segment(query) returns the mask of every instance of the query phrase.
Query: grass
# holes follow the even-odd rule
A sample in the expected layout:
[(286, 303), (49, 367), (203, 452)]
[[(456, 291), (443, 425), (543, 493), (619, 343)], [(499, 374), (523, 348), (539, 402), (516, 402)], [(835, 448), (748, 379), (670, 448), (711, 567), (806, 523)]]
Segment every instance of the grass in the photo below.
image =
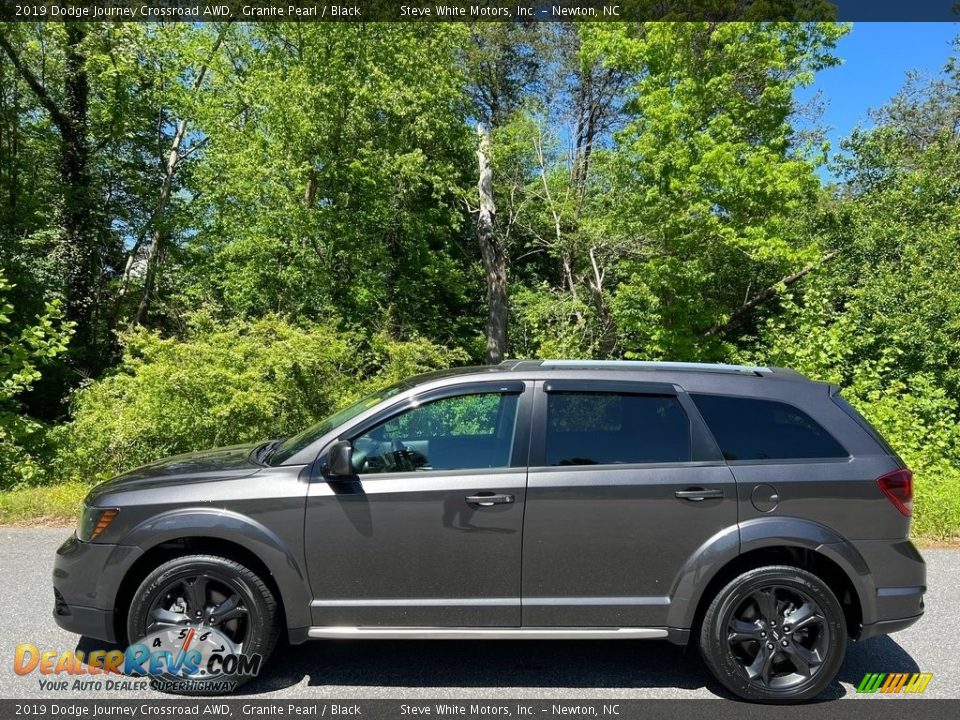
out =
[(82, 501), (91, 487), (83, 483), (71, 482), (11, 491), (0, 491), (0, 524), (24, 526), (69, 525), (75, 523)]
[[(69, 526), (75, 523), (82, 502), (90, 487), (87, 483), (69, 482), (39, 487), (10, 491), (0, 491), (0, 525), (11, 526)], [(950, 533), (938, 532), (930, 533), (916, 532), (928, 523), (921, 522), (914, 524), (912, 535), (921, 547), (960, 547), (960, 532)]]

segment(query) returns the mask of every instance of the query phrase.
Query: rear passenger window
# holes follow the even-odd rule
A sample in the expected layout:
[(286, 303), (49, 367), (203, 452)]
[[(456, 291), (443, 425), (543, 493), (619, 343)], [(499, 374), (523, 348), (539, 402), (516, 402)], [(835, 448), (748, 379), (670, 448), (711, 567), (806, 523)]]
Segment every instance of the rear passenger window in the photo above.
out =
[(553, 466), (595, 465), (606, 464), (676, 462), (690, 461), (691, 457), (690, 428), (688, 419), (675, 397), (622, 394), (616, 393), (552, 392), (548, 394), (547, 417), (546, 464)]
[(820, 425), (808, 415), (794, 406), (781, 402), (748, 398), (692, 394), (691, 396), (717, 442), (726, 460), (762, 460), (840, 458), (848, 457), (847, 451)]

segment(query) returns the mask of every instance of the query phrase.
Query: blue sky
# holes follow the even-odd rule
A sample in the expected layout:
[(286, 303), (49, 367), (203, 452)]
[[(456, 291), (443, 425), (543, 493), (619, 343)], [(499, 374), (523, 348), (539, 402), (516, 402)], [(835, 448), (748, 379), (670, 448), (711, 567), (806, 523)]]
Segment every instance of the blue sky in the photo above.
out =
[(868, 110), (882, 106), (901, 88), (908, 70), (917, 70), (931, 74), (939, 73), (952, 51), (951, 42), (960, 32), (960, 23), (855, 23), (850, 32), (838, 44), (836, 51), (843, 61), (842, 65), (819, 72), (812, 86), (798, 91), (797, 96), (802, 102), (820, 91), (825, 110), (820, 123), (829, 128), (828, 135), (834, 153), (839, 149), (839, 142), (858, 125), (869, 126)]

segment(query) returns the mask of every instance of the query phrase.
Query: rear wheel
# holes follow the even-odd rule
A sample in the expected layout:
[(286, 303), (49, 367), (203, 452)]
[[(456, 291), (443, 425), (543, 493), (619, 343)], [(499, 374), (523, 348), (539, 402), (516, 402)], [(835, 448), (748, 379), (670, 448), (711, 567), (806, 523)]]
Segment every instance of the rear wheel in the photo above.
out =
[[(127, 619), (127, 634), (132, 644), (148, 637), (153, 638), (150, 649), (172, 650), (176, 655), (188, 635), (193, 648), (204, 652), (204, 664), (209, 658), (202, 642), (208, 642), (210, 652), (221, 646), (224, 652), (251, 657), (258, 654), (264, 663), (274, 648), (280, 633), (278, 605), (272, 591), (255, 572), (233, 560), (215, 555), (192, 555), (173, 559), (160, 565), (147, 575), (134, 595)], [(210, 694), (223, 692), (226, 683), (233, 683), (234, 688), (251, 678), (249, 674), (221, 673), (212, 678), (205, 665), (176, 687), (167, 687), (168, 683), (158, 682), (158, 688), (182, 694)]]
[(759, 702), (782, 703), (800, 702), (814, 698), (834, 679), (844, 658), (847, 640), (846, 624), (842, 608), (830, 588), (818, 577), (804, 570), (788, 566), (767, 566), (746, 572), (728, 583), (715, 597), (704, 615), (700, 637), (700, 649), (708, 668), (725, 687), (742, 698)]

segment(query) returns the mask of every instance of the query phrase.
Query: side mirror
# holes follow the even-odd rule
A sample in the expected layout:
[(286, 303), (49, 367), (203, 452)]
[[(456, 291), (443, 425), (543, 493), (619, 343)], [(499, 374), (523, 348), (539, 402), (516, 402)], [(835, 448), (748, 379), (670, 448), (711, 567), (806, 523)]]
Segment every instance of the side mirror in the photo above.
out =
[(336, 477), (349, 477), (355, 474), (352, 464), (352, 447), (350, 441), (339, 441), (332, 446), (329, 451), (327, 467), (327, 474)]

